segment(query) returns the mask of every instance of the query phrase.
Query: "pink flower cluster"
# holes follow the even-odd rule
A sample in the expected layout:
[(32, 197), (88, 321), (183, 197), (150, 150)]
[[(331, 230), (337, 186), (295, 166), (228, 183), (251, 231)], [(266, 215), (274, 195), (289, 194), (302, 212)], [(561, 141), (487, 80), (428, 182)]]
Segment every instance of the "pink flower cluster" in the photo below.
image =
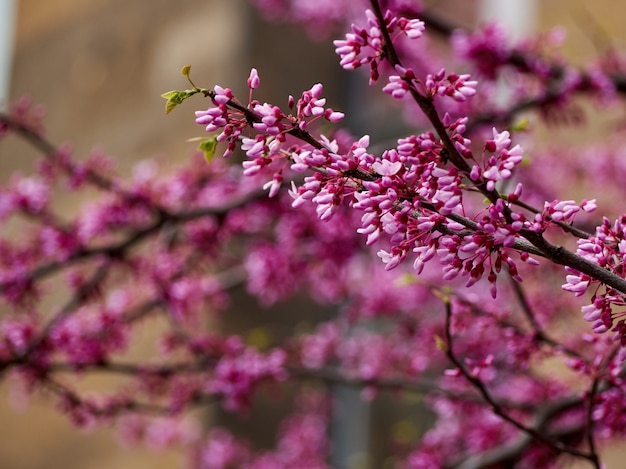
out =
[(273, 351), (265, 356), (252, 349), (241, 347), (236, 347), (233, 351), (220, 360), (214, 370), (214, 375), (207, 385), (208, 389), (211, 393), (224, 396), (224, 404), (226, 408), (234, 410), (246, 407), (253, 387), (263, 380), (278, 381), (283, 380), (287, 377), (284, 367), (286, 356), (284, 352), (280, 350)]
[[(593, 331), (598, 333), (613, 332), (613, 338), (620, 346), (620, 359), (626, 359), (626, 323), (623, 310), (626, 303), (620, 291), (602, 285), (598, 280), (568, 267), (569, 274), (566, 279), (563, 289), (581, 297), (590, 290), (592, 292), (591, 303), (581, 308), (585, 320), (591, 322)], [(626, 218), (623, 216), (611, 223), (610, 219), (604, 218), (602, 225), (598, 226), (594, 235), (588, 239), (582, 239), (578, 241), (577, 254), (604, 268), (622, 277), (626, 274), (623, 269), (624, 260), (626, 255)]]
[(383, 35), (383, 27), (388, 35), (403, 34), (410, 39), (420, 38), (424, 30), (424, 23), (417, 19), (398, 18), (392, 15), (391, 11), (387, 10), (384, 15), (384, 26), (370, 9), (365, 11), (367, 22), (367, 27), (360, 27), (353, 24), (351, 33), (346, 34), (345, 40), (334, 40), (335, 52), (341, 57), (340, 65), (347, 70), (353, 70), (365, 65), (369, 65), (370, 71), (370, 84), (375, 83), (379, 77), (379, 66), (384, 60), (385, 52), (384, 48), (385, 42)]
[(389, 82), (382, 90), (398, 99), (403, 98), (410, 89), (420, 87), (423, 89), (425, 95), (429, 97), (438, 96), (448, 96), (459, 102), (463, 102), (468, 98), (476, 95), (476, 89), (477, 81), (471, 79), (469, 74), (458, 75), (453, 73), (446, 76), (445, 69), (441, 69), (436, 75), (428, 74), (423, 84), (418, 81), (414, 71), (410, 69), (405, 69), (400, 66), (396, 66), (396, 70), (401, 75), (390, 75)]
[[(491, 156), (485, 157), (483, 153), (483, 159), (482, 176), (487, 182), (487, 190), (494, 190), (498, 181), (510, 179), (514, 168), (521, 163), (523, 151), (519, 144), (512, 148), (511, 145), (510, 133), (507, 131), (499, 132), (493, 127), (493, 139), (486, 141), (484, 147), (485, 152), (491, 153)], [(478, 180), (481, 169), (478, 165), (474, 165), (470, 174), (471, 180)]]
[[(487, 218), (477, 213), (476, 223), (467, 218), (465, 223), (445, 218), (451, 214), (460, 214), (463, 198), (463, 172), (467, 171), (474, 182), (484, 184), (490, 193), (496, 190), (495, 183), (510, 178), (513, 169), (521, 160), (521, 147), (512, 147), (508, 132), (493, 131), (493, 139), (486, 142), (485, 151), (493, 155), (484, 157), (481, 169), (476, 163), (470, 171), (445, 166), (444, 144), (431, 133), (399, 140), (397, 149), (386, 151), (378, 158), (368, 152), (369, 137), (365, 136), (353, 142), (347, 151), (342, 152), (337, 141), (322, 136), (316, 141), (309, 133), (299, 134), (294, 132), (305, 131), (308, 124), (307, 118), (323, 115), (332, 122), (335, 112), (324, 108), (325, 100), (320, 98), (321, 88), (317, 85), (302, 95), (296, 106), (297, 117), (288, 117), (277, 107), (266, 103), (260, 107), (252, 102), (248, 108), (256, 138), (243, 138), (241, 146), (250, 160), (243, 162), (245, 175), (259, 174), (265, 168), (275, 168), (273, 179), (264, 185), (275, 196), (283, 181), (283, 173), (286, 163), (294, 172), (315, 171), (314, 175), (305, 177), (304, 183), (298, 187), (293, 181), (291, 193), (296, 207), (309, 200), (315, 204), (320, 220), (330, 219), (345, 199), (355, 209), (364, 211), (358, 231), (367, 236), (367, 245), (375, 243), (384, 232), (392, 243), (391, 250), (382, 249), (378, 254), (390, 270), (404, 260), (411, 251), (417, 253), (415, 268), (420, 273), (424, 264), (438, 254), (448, 280), (460, 274), (471, 276), (468, 284), (476, 283), (487, 271), (489, 281), (494, 284), (502, 263), (517, 273), (515, 262), (503, 249), (512, 246), (525, 221), (521, 215), (511, 214), (509, 204), (500, 199), (490, 207)], [(466, 119), (453, 120), (446, 114), (442, 122), (448, 131), (455, 148), (465, 158), (472, 158), (471, 141), (464, 136)], [(240, 129), (235, 134), (240, 135), (247, 121), (238, 107), (218, 104), (224, 117), (220, 122), (211, 119), (210, 130), (227, 129), (231, 122), (239, 122)], [(449, 75), (445, 86), (436, 93), (458, 99), (457, 93), (470, 83), (457, 88), (466, 78)], [(284, 149), (286, 136), (290, 134), (312, 143)], [(199, 123), (204, 124), (211, 113), (211, 108), (198, 118)], [(468, 228), (479, 231), (460, 237), (456, 233)], [(525, 253), (520, 257), (524, 261), (534, 261)], [(463, 253), (476, 251), (475, 255), (463, 258)], [(450, 85), (455, 92), (445, 91)], [(232, 140), (226, 152), (231, 152)], [(510, 215), (516, 220), (508, 221)]]
[(481, 75), (490, 79), (494, 79), (498, 74), (499, 68), (507, 64), (512, 52), (507, 41), (506, 31), (495, 23), (488, 23), (471, 35), (461, 31), (456, 31), (452, 37), (452, 45), (455, 53), (461, 60), (472, 62)]

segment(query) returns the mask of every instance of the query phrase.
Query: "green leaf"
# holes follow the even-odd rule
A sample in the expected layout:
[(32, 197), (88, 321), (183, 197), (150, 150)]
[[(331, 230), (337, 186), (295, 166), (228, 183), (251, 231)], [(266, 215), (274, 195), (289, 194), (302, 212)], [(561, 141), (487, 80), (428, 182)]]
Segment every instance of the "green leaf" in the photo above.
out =
[(206, 161), (210, 164), (215, 153), (217, 145), (216, 137), (211, 137), (202, 139), (198, 149), (204, 152), (204, 156)]
[(270, 346), (272, 342), (272, 335), (271, 331), (268, 327), (260, 326), (249, 331), (246, 337), (246, 343), (260, 350), (267, 350)]
[(415, 441), (419, 438), (419, 433), (417, 428), (414, 422), (408, 419), (407, 419), (396, 422), (393, 426), (392, 429), (393, 440), (397, 443), (403, 444), (405, 445)]
[(416, 274), (406, 273), (398, 278), (394, 283), (396, 285), (400, 287), (405, 286), (414, 285), (418, 283), (419, 282), (419, 278)]
[(510, 128), (512, 132), (522, 132), (528, 130), (528, 129), (530, 125), (529, 119), (525, 117), (521, 117), (523, 118), (518, 119), (512, 124)]
[(164, 94), (160, 95), (167, 100), (166, 105), (166, 114), (168, 114), (175, 108), (178, 103), (178, 92), (176, 91), (170, 91)]
[(185, 90), (181, 91), (173, 90), (162, 94), (161, 97), (167, 100), (166, 105), (166, 114), (169, 114), (177, 105), (182, 103), (186, 99), (195, 94), (199, 92), (199, 90)]
[(189, 78), (190, 71), (191, 67), (191, 65), (187, 64), (189, 65), (185, 65), (181, 70), (181, 74), (186, 77)]
[(449, 304), (450, 302), (450, 297), (453, 293), (453, 291), (450, 287), (446, 286), (444, 286), (440, 288), (435, 288), (431, 289), (431, 291), (434, 295), (435, 296), (445, 304)]
[(438, 349), (444, 352), (448, 352), (448, 348), (445, 342), (440, 336), (436, 335), (435, 338), (436, 345)]

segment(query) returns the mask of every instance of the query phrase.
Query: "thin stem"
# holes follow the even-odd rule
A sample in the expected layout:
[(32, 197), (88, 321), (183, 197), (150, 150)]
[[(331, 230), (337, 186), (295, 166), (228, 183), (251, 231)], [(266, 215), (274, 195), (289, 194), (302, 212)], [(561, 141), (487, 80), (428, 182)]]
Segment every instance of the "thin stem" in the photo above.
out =
[(110, 269), (110, 263), (106, 262), (98, 267), (89, 280), (79, 287), (69, 300), (43, 329), (37, 338), (32, 341), (25, 352), (23, 357), (26, 357), (39, 347), (48, 337), (51, 330), (84, 303), (89, 298), (97, 292), (109, 273)]
[(527, 426), (510, 416), (498, 402), (493, 398), (485, 385), (479, 377), (469, 372), (454, 352), (451, 328), (452, 306), (449, 298), (444, 299), (445, 311), (445, 337), (446, 347), (445, 352), (450, 361), (454, 364), (461, 374), (479, 393), (487, 405), (489, 405), (494, 413), (513, 426), (522, 431), (537, 441), (555, 449), (559, 452), (565, 453), (589, 460), (593, 460), (592, 456), (575, 448), (552, 439), (545, 435), (535, 428)]
[(510, 282), (512, 286), (515, 295), (521, 308), (522, 312), (530, 324), (534, 332), (535, 338), (555, 348), (556, 348), (573, 357), (584, 359), (582, 355), (576, 351), (567, 347), (555, 340), (547, 334), (538, 321), (527, 298), (523, 288), (521, 284), (515, 280), (509, 275)]
[[(581, 239), (589, 239), (592, 235), (592, 234), (576, 227), (570, 224), (565, 223), (561, 221), (554, 221), (551, 217), (547, 217), (548, 220), (558, 226), (565, 231)], [(520, 200), (518, 200), (509, 203), (521, 207), (531, 212), (536, 214), (541, 213), (541, 211)]]
[[(265, 192), (258, 191), (248, 194), (216, 208), (200, 208), (182, 212), (169, 212), (161, 211), (161, 216), (148, 225), (129, 233), (125, 239), (105, 245), (75, 250), (65, 261), (53, 261), (39, 266), (24, 275), (26, 279), (33, 280), (38, 280), (49, 276), (62, 269), (74, 264), (94, 257), (103, 256), (113, 259), (121, 259), (132, 248), (141, 242), (157, 233), (167, 223), (183, 223), (199, 219), (208, 216), (216, 216), (221, 219), (229, 212), (261, 197)], [(0, 282), (0, 294), (7, 288), (7, 284)]]
[(73, 408), (69, 410), (79, 409), (85, 411), (89, 414), (98, 417), (109, 417), (116, 416), (122, 413), (131, 411), (156, 415), (172, 415), (171, 409), (167, 407), (133, 401), (127, 401), (105, 408), (99, 408), (94, 404), (86, 401), (68, 387), (48, 377), (43, 381), (43, 385), (50, 391), (67, 402)]
[[(47, 140), (38, 132), (34, 129), (14, 119), (9, 115), (0, 112), (0, 123), (5, 124), (8, 128), (16, 133), (35, 148), (43, 155), (50, 160), (56, 163), (56, 156), (60, 153), (57, 147)], [(89, 169), (86, 169), (86, 179), (97, 187), (109, 191), (113, 190), (120, 195), (124, 193), (122, 189), (113, 184), (111, 181)], [(76, 166), (70, 163), (70, 166), (61, 165), (62, 169), (69, 175), (76, 174)], [(133, 197), (132, 194), (126, 193), (126, 196)]]

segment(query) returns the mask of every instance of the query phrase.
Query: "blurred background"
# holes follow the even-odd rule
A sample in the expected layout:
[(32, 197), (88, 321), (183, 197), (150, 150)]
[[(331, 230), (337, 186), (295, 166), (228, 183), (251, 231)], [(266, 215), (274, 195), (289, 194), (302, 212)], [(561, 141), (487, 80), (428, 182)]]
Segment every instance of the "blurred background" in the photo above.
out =
[[(183, 163), (194, 149), (186, 140), (202, 134), (202, 129), (193, 122), (193, 110), (208, 106), (199, 97), (183, 104), (166, 117), (162, 92), (188, 87), (179, 71), (184, 64), (192, 64), (192, 75), (199, 86), (210, 88), (215, 83), (244, 91), (250, 66), (258, 69), (263, 83), (258, 98), (284, 105), (287, 94), (296, 94), (321, 81), (332, 107), (345, 111), (358, 110), (359, 93), (372, 93), (359, 75), (344, 73), (338, 65), (331, 42), (311, 42), (298, 27), (264, 23), (244, 0), (0, 0), (0, 98), (6, 103), (26, 95), (47, 108), (47, 137), (56, 144), (71, 142), (77, 157), (86, 156), (97, 146), (117, 159), (121, 173), (128, 173), (137, 161), (154, 157), (165, 166)], [(0, 386), (0, 469), (36, 469), (181, 468), (183, 458), (173, 453), (155, 453), (147, 449), (125, 449), (117, 443), (111, 432), (105, 430), (89, 434), (79, 432), (47, 402), (36, 399), (23, 409), (4, 386)], [(609, 37), (617, 50), (625, 46), (626, 34), (623, 25), (626, 14), (626, 4), (604, 0), (553, 0), (546, 2), (506, 0), (431, 0), (426, 2), (442, 14), (471, 27), (480, 21), (497, 16), (519, 35), (563, 25), (569, 36), (564, 50), (575, 63), (585, 63)], [(25, 144), (14, 139), (0, 141), (0, 181), (6, 181), (15, 170), (28, 171), (36, 156)], [(352, 417), (367, 423), (355, 442), (344, 442), (353, 453), (376, 444), (376, 430), (389, 413), (382, 405), (375, 409), (354, 408)], [(374, 134), (385, 131), (367, 119), (351, 120), (354, 132)], [(364, 460), (353, 458), (352, 467), (366, 467)], [(65, 195), (68, 208), (82, 203)], [(275, 314), (288, 314), (288, 306)], [(607, 467), (622, 467), (615, 461)]]

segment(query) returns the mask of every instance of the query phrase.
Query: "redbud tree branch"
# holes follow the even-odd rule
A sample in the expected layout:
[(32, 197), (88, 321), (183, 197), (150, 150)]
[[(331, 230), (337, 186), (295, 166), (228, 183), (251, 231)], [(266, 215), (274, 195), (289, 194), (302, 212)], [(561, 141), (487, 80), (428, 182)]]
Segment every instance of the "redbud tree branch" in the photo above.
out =
[[(570, 454), (574, 456), (586, 459), (593, 463), (597, 469), (600, 469), (597, 455), (584, 452), (551, 438), (542, 431), (543, 425), (531, 427), (524, 424), (510, 415), (492, 396), (487, 387), (480, 378), (479, 373), (471, 373), (456, 355), (454, 351), (453, 343), (453, 338), (451, 329), (452, 305), (448, 297), (444, 299), (445, 311), (445, 350), (446, 355), (465, 379), (477, 390), (484, 400), (486, 404), (490, 406), (494, 413), (510, 424), (528, 435), (538, 442), (553, 448), (558, 452)], [(560, 414), (563, 410), (561, 407), (564, 401), (560, 401), (558, 409)], [(578, 400), (574, 402), (578, 405)]]
[[(520, 230), (520, 234), (527, 240), (516, 240), (511, 248), (541, 256), (557, 264), (571, 267), (592, 277), (614, 288), (622, 293), (626, 293), (626, 280), (571, 252), (561, 246), (552, 245), (541, 234), (526, 230)], [(449, 155), (450, 161), (462, 171), (468, 174), (470, 170), (469, 166), (455, 147), (445, 129), (431, 100), (423, 96), (410, 83), (410, 91), (437, 131)], [(328, 149), (308, 132), (295, 127), (286, 131), (291, 135), (300, 139), (318, 149)], [(249, 122), (261, 122), (261, 116), (232, 99), (226, 105), (243, 113)], [(446, 217), (476, 231), (477, 227), (476, 223), (460, 215), (449, 213)], [(490, 191), (486, 189), (486, 184), (482, 181), (477, 187), (492, 203), (502, 196), (495, 190)], [(375, 180), (377, 175), (357, 170), (345, 175), (354, 179)], [(200, 90), (204, 95), (214, 99), (215, 92), (204, 89)], [(398, 57), (392, 45), (388, 48), (392, 57)], [(382, 29), (390, 42), (389, 34), (384, 27)], [(446, 233), (445, 228), (441, 228), (442, 233)], [(584, 237), (586, 233), (577, 233)], [(381, 24), (385, 23), (381, 17)]]
[[(619, 276), (575, 254), (563, 247), (551, 244), (541, 234), (523, 228), (519, 233), (541, 252), (541, 256), (557, 264), (570, 267), (592, 277), (626, 295), (626, 280)], [(417, 90), (411, 80), (405, 79), (411, 95), (422, 111), (430, 121), (448, 153), (449, 161), (458, 169), (468, 176), (470, 172), (470, 166), (456, 148), (446, 130), (432, 101)], [(394, 68), (402, 65), (385, 24), (383, 13), (377, 0), (370, 0), (374, 12), (379, 22), (384, 41), (384, 48), (388, 62)], [(488, 190), (484, 181), (477, 185), (478, 190), (489, 200), (494, 204), (501, 197), (496, 190)], [(507, 211), (510, 217), (510, 210)]]

